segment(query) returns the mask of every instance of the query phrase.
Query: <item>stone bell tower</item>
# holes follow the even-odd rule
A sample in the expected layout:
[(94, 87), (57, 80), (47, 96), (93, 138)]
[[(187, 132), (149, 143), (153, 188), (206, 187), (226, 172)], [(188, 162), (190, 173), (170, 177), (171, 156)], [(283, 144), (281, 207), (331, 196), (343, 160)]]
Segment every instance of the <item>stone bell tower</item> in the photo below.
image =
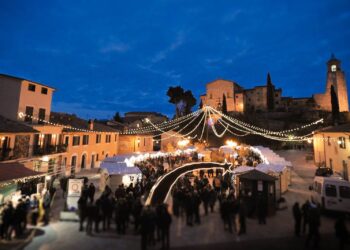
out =
[(334, 87), (338, 98), (339, 106), (339, 111), (342, 112), (349, 111), (349, 107), (347, 89), (345, 74), (341, 69), (341, 61), (335, 58), (336, 57), (332, 54), (331, 58), (330, 59), (327, 63), (327, 77), (326, 94), (330, 95), (330, 91), (332, 84)]

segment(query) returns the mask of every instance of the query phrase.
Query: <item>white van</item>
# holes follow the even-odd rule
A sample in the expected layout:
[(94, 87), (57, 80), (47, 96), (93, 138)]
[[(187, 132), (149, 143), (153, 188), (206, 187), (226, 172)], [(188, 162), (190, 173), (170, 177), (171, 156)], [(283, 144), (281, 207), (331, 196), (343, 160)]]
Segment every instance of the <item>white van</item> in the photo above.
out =
[(312, 190), (312, 198), (314, 202), (321, 204), (322, 208), (326, 210), (330, 210), (350, 213), (350, 182), (347, 181), (338, 177), (326, 177), (316, 176), (312, 187), (310, 187)]

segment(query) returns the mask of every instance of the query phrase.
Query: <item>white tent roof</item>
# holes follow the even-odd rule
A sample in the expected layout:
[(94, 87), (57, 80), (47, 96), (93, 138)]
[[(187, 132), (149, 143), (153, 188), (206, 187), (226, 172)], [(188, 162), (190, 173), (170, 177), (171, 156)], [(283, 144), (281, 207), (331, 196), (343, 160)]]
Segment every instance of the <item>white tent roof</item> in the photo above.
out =
[(141, 174), (141, 172), (139, 168), (137, 167), (128, 167), (126, 163), (107, 162), (102, 162), (100, 167), (108, 172), (109, 175), (118, 175), (137, 174)]
[(265, 158), (265, 163), (275, 165), (281, 165), (291, 167), (292, 165), (292, 163), (291, 162), (286, 160), (282, 157), (277, 154), (269, 148), (261, 146), (254, 146), (255, 150), (259, 151), (261, 155)]

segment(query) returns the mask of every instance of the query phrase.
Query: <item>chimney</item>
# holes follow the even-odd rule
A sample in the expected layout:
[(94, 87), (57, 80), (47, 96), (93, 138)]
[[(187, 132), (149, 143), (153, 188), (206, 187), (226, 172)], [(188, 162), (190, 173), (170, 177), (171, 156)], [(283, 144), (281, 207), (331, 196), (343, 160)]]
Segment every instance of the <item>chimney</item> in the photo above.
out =
[(91, 118), (88, 122), (89, 128), (89, 130), (93, 130), (94, 128), (94, 122)]

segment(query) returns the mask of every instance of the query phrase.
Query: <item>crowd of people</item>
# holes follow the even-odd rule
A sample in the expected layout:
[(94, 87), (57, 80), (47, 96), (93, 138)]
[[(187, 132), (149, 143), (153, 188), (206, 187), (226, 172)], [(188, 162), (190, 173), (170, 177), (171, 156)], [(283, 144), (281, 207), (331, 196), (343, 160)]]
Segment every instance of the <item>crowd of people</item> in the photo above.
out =
[(223, 177), (219, 170), (217, 171), (215, 177), (213, 171), (209, 171), (208, 174), (213, 177), (211, 181), (204, 172), (200, 172), (198, 177), (195, 177), (192, 183), (189, 177), (185, 176), (177, 182), (172, 192), (173, 202), (173, 214), (177, 217), (185, 217), (187, 225), (190, 226), (201, 223), (201, 219), (200, 206), (202, 205), (205, 217), (210, 212), (214, 212), (216, 203), (219, 203), (219, 211), (223, 221), (224, 229), (231, 233), (234, 231), (238, 234), (246, 234), (246, 214), (247, 216), (245, 201), (236, 199), (235, 191), (230, 181), (230, 178)]
[(143, 176), (142, 180), (137, 180), (135, 185), (132, 183), (127, 187), (121, 184), (114, 191), (107, 185), (99, 197), (95, 200), (96, 189), (93, 183), (88, 184), (85, 182), (82, 193), (78, 201), (80, 224), (79, 231), (85, 230), (87, 234), (98, 233), (102, 230), (103, 231), (111, 230), (113, 226), (117, 234), (126, 234), (128, 230), (141, 235), (141, 248), (146, 250), (148, 246), (154, 246), (159, 241), (161, 241), (162, 249), (169, 249), (170, 244), (169, 233), (170, 226), (172, 219), (166, 204), (160, 204), (154, 207), (144, 205), (145, 198), (158, 178), (166, 172), (163, 166), (165, 161), (179, 160), (178, 158), (158, 157), (160, 158), (149, 159), (145, 161), (136, 163), (142, 172)]
[[(293, 205), (292, 210), (294, 221), (294, 233), (296, 237), (300, 237), (302, 235), (306, 235), (305, 247), (309, 247), (311, 241), (314, 248), (318, 249), (320, 241), (320, 231), (319, 231), (321, 224), (321, 206), (312, 201), (306, 200), (304, 204), (300, 208), (300, 204), (297, 202)], [(334, 226), (335, 234), (338, 239), (339, 243), (339, 249), (344, 249), (345, 245), (349, 243), (349, 233), (345, 224), (346, 218), (344, 214), (339, 214)]]
[(0, 207), (0, 239), (6, 240), (8, 241), (12, 240), (13, 236), (17, 238), (21, 238), (27, 230), (27, 225), (29, 221), (33, 226), (36, 226), (40, 217), (41, 217), (44, 225), (46, 225), (49, 223), (51, 202), (51, 195), (49, 191), (45, 191), (39, 200), (35, 194), (31, 198), (28, 196), (23, 196), (23, 198), (18, 199), (15, 204), (11, 201), (8, 201)]
[(95, 189), (94, 184), (90, 183), (90, 185), (85, 184), (81, 195), (78, 202), (80, 222), (80, 231), (85, 230), (87, 234), (98, 233), (102, 231), (112, 230), (112, 224), (116, 233), (123, 235), (130, 229), (136, 234), (141, 234), (141, 241), (142, 249), (146, 249), (150, 245), (155, 245), (157, 240), (162, 242), (162, 249), (169, 249), (169, 230), (171, 222), (171, 217), (165, 204), (160, 204), (155, 208), (148, 206), (144, 206), (142, 200), (142, 196), (145, 189), (140, 181), (135, 185), (131, 184), (127, 188), (122, 184), (113, 192), (109, 186), (106, 186), (100, 197), (95, 200)]

